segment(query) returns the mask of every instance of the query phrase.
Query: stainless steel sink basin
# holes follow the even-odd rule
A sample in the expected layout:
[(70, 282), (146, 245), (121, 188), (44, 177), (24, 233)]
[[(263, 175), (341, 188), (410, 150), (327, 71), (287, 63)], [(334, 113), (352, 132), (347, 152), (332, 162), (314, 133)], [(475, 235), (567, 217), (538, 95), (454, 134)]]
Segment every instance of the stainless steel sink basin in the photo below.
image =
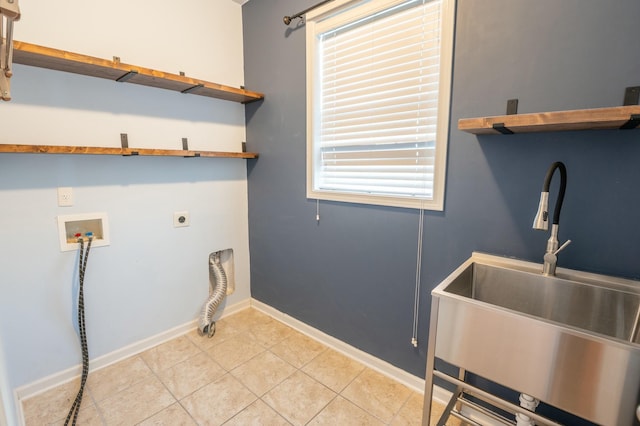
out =
[[(533, 263), (478, 253), (474, 254), (433, 290), (427, 374), (427, 388), (432, 384), (432, 375), (443, 376), (441, 372), (434, 372), (433, 359), (437, 358), (593, 422), (605, 425), (640, 425), (635, 414), (640, 401), (640, 282), (559, 268), (554, 278), (541, 275), (542, 265)], [(432, 391), (425, 387), (425, 399)]]
[(640, 343), (638, 329), (640, 301), (640, 283), (634, 282), (630, 285), (619, 279), (573, 274), (565, 272), (555, 277), (547, 277), (537, 273), (515, 269), (510, 267), (473, 262), (464, 269), (441, 291), (461, 296), (564, 325), (626, 341)]

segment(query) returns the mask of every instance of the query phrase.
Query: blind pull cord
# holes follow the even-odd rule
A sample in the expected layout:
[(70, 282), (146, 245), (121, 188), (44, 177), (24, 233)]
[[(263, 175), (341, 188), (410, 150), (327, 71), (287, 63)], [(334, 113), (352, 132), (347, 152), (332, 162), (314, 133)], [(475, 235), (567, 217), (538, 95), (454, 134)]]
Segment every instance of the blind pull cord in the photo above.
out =
[(423, 238), (424, 218), (424, 210), (421, 205), (419, 217), (418, 236), (416, 267), (416, 277), (414, 297), (414, 305), (413, 328), (411, 343), (416, 349), (418, 346), (418, 340), (417, 336), (418, 330), (419, 306), (421, 279), (422, 255)]

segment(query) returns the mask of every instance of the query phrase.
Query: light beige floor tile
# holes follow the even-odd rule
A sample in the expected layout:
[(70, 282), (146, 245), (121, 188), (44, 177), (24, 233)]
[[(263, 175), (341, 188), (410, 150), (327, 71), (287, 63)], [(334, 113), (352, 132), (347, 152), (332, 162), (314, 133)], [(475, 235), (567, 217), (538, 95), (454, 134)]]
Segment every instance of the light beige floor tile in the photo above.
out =
[(309, 426), (325, 425), (336, 426), (334, 425), (347, 426), (376, 426), (374, 425), (385, 426), (383, 423), (365, 411), (342, 397), (337, 396), (330, 404), (308, 423)]
[(259, 324), (251, 328), (251, 333), (256, 337), (256, 341), (266, 348), (269, 348), (282, 341), (293, 334), (295, 331), (291, 328), (275, 320)]
[[(61, 419), (65, 419), (74, 402), (80, 386), (80, 377), (74, 380), (35, 396), (22, 401), (23, 411), (25, 422), (27, 426), (33, 425), (38, 426), (49, 423), (53, 423)], [(94, 405), (89, 390), (85, 388), (81, 406), (81, 412)]]
[(219, 344), (230, 338), (234, 337), (243, 331), (236, 328), (225, 319), (216, 321), (216, 333), (210, 338), (207, 336), (200, 336), (197, 328), (186, 334), (187, 337), (197, 346), (203, 350), (207, 350), (218, 344)]
[(223, 425), (226, 426), (290, 426), (290, 423), (287, 421), (261, 400), (257, 400), (252, 404), (250, 405)]
[(422, 423), (423, 399), (423, 395), (416, 392), (412, 392), (408, 400), (407, 400), (391, 423), (391, 426), (420, 426)]
[[(217, 322), (216, 335), (211, 339), (200, 336), (194, 331), (109, 367), (91, 373), (85, 394), (78, 424), (95, 425), (127, 425), (139, 423), (143, 425), (276, 425), (366, 425), (389, 424), (393, 426), (420, 425), (422, 413), (422, 396), (325, 346), (254, 309), (247, 309)], [(23, 402), (27, 426), (49, 424), (62, 425), (79, 387), (79, 379)], [(435, 402), (430, 423), (434, 425), (444, 407)], [(451, 417), (447, 422), (447, 426), (458, 426), (463, 423)]]
[(284, 380), (296, 371), (294, 367), (280, 358), (268, 351), (265, 351), (230, 372), (256, 395), (260, 396), (262, 395)]
[(248, 330), (260, 325), (275, 321), (271, 317), (252, 308), (248, 308), (237, 313), (224, 318), (225, 321), (234, 327), (239, 330)]
[[(440, 418), (446, 406), (435, 401), (432, 404), (432, 409), (429, 424), (435, 426)], [(456, 418), (452, 416), (448, 416), (450, 417), (446, 420), (446, 426), (462, 426), (465, 424), (461, 420)]]
[(296, 425), (304, 425), (321, 411), (336, 395), (335, 393), (326, 387), (300, 371), (298, 371), (262, 397), (263, 401), (265, 402), (290, 422)]
[(301, 368), (327, 349), (325, 346), (299, 332), (293, 332), (289, 337), (272, 347), (270, 350), (281, 358), (290, 363), (297, 368)]
[(265, 348), (258, 344), (250, 333), (242, 333), (237, 336), (229, 339), (215, 346), (207, 351), (210, 356), (224, 368), (229, 371), (244, 363), (260, 353), (264, 352)]
[(167, 391), (158, 378), (152, 375), (148, 378), (98, 403), (98, 407), (108, 425), (128, 425), (135, 424), (161, 411), (176, 402), (175, 398)]
[(199, 425), (219, 425), (223, 423), (234, 416), (256, 400), (256, 396), (229, 373), (220, 379), (200, 389), (182, 400), (181, 403), (186, 410), (195, 420)]
[(222, 377), (226, 372), (223, 368), (204, 352), (201, 352), (196, 355), (181, 362), (166, 370), (158, 372), (157, 375), (174, 397), (179, 400), (190, 394), (200, 388)]
[(140, 356), (155, 373), (169, 368), (180, 362), (201, 352), (201, 351), (190, 339), (185, 336), (184, 335), (159, 345), (142, 353)]
[(100, 401), (126, 388), (147, 378), (152, 372), (145, 362), (139, 356), (134, 356), (94, 372), (90, 373), (87, 384), (87, 386), (91, 391), (92, 395), (96, 401)]
[(347, 357), (332, 349), (328, 349), (303, 367), (303, 371), (326, 386), (339, 393), (365, 369), (364, 365)]
[(192, 418), (179, 403), (175, 403), (148, 419), (140, 423), (139, 426), (189, 426), (196, 425), (195, 421)]
[[(81, 409), (78, 415), (77, 422), (78, 425), (87, 426), (103, 426), (103, 419), (94, 404), (89, 406)], [(66, 417), (55, 422), (49, 425), (56, 426), (64, 426)]]
[(379, 419), (386, 423), (390, 422), (407, 400), (411, 392), (408, 388), (366, 367), (363, 372), (351, 382), (341, 394), (343, 396)]

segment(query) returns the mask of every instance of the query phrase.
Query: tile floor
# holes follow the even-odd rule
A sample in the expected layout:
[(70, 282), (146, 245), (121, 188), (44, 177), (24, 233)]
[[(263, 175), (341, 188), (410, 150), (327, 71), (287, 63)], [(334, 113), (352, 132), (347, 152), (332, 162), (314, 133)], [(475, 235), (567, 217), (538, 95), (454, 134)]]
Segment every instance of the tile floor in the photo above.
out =
[[(260, 312), (250, 308), (217, 321), (217, 334), (211, 339), (199, 336), (195, 330), (103, 369), (90, 373), (78, 421), (79, 425), (361, 425), (420, 425), (422, 412), (422, 395), (348, 358)], [(78, 379), (22, 401), (26, 426), (62, 425), (79, 387)], [(453, 418), (450, 425), (460, 425)], [(434, 411), (441, 411), (443, 407), (437, 406)]]

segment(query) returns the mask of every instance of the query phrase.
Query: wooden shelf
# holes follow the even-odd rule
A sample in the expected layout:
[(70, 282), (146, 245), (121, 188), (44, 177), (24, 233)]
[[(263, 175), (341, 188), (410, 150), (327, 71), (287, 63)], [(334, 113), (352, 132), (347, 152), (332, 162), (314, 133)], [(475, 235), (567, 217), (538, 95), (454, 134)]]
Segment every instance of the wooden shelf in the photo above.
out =
[(187, 157), (207, 157), (230, 158), (242, 158), (247, 159), (258, 158), (258, 154), (250, 152), (231, 152), (209, 151), (179, 150), (132, 148), (89, 147), (85, 146), (63, 146), (41, 145), (18, 145), (0, 144), (0, 153), (24, 153), (47, 154), (89, 154), (98, 155), (145, 156), (164, 156)]
[(13, 62), (20, 64), (74, 73), (117, 81), (137, 84), (226, 100), (244, 103), (253, 102), (264, 98), (263, 94), (242, 89), (218, 84), (192, 78), (177, 74), (168, 73), (125, 63), (97, 58), (89, 56), (18, 41), (14, 41)]
[(561, 131), (580, 130), (619, 129), (626, 125), (626, 128), (636, 128), (640, 122), (640, 106), (636, 105), (627, 106), (563, 111), (508, 115), (460, 119), (458, 123), (458, 129), (467, 132), (475, 134), (494, 134)]
[[(213, 83), (184, 76), (155, 70), (139, 66), (123, 63), (118, 60), (113, 61), (41, 46), (24, 42), (14, 41), (13, 62), (19, 64), (33, 66), (123, 82), (137, 84), (226, 100), (235, 102), (246, 103), (263, 99), (263, 94), (242, 89)], [(0, 153), (77, 154), (136, 156), (216, 157), (223, 158), (258, 158), (258, 153), (206, 151), (155, 149), (137, 148), (119, 148), (76, 146), (26, 145), (0, 144)]]

